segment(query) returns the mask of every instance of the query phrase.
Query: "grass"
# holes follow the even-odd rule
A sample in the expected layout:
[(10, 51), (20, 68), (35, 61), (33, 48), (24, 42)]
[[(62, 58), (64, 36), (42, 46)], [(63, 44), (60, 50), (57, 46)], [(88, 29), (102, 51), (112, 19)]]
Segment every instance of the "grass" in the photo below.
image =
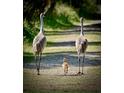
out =
[[(49, 18), (49, 21), (45, 23), (47, 25), (44, 28), (45, 31), (53, 31), (53, 32), (56, 31), (57, 32), (59, 31), (59, 32), (74, 27), (74, 26), (77, 26), (80, 25), (80, 21), (79, 20), (75, 22), (72, 23), (70, 22), (70, 23), (68, 23), (66, 26), (67, 21), (66, 23), (64, 22), (62, 24), (59, 21), (58, 22), (55, 21), (56, 19), (53, 19), (54, 17)], [(84, 27), (85, 25), (90, 25), (90, 24), (98, 23), (99, 20), (89, 20), (89, 19), (84, 19)], [(48, 18), (46, 18), (48, 20)], [(39, 28), (39, 26), (37, 28)], [(60, 20), (60, 18), (59, 19)], [(52, 20), (51, 19), (52, 19)], [(39, 23), (38, 23), (39, 24)]]
[[(67, 41), (75, 41), (76, 39), (79, 35), (79, 33), (75, 34), (70, 34), (64, 35), (66, 34), (62, 35), (63, 34), (57, 35), (53, 35), (47, 36), (47, 40), (52, 42), (55, 41), (53, 42)], [(96, 32), (94, 33), (86, 33), (85, 37), (87, 38), (89, 42), (100, 41), (100, 32)], [(65, 31), (65, 33), (66, 33), (66, 32)], [(55, 32), (55, 34), (56, 34), (56, 33)]]
[[(65, 51), (72, 52), (76, 52), (76, 50), (74, 46), (73, 47), (67, 46), (64, 46), (60, 47), (46, 47), (43, 52), (44, 54), (47, 53), (61, 52), (67, 52)], [(99, 46), (95, 45), (90, 45), (92, 46), (88, 46), (87, 52), (100, 52), (101, 48), (99, 44)], [(25, 52), (28, 53), (32, 53), (32, 47), (30, 46), (25, 46), (28, 48), (24, 49), (24, 54)]]
[[(77, 36), (78, 38), (78, 34), (71, 34), (63, 35), (59, 34), (61, 35), (48, 35), (47, 37), (47, 41), (48, 43), (43, 52), (44, 53), (49, 53), (60, 52), (64, 52), (68, 51), (72, 52), (76, 52), (75, 47), (76, 46), (56, 46), (53, 44), (58, 42), (65, 41), (63, 42), (68, 41), (72, 41), (74, 42), (76, 38)], [(100, 32), (94, 32), (96, 33), (89, 32), (91, 33), (86, 33), (86, 38), (89, 40), (87, 41), (92, 43), (90, 44), (89, 45), (87, 51), (88, 52), (93, 52), (97, 51), (95, 52), (100, 52), (101, 49), (100, 44), (101, 40), (100, 42)], [(23, 45), (24, 53), (32, 53), (32, 44), (25, 42), (24, 43), (24, 47)]]
[[(100, 66), (97, 66), (93, 67), (85, 67), (85, 75), (83, 76), (63, 76), (62, 73), (62, 68), (60, 67), (48, 69), (42, 69), (41, 74), (42, 75), (38, 76), (36, 75), (36, 71), (32, 69), (33, 70), (29, 69), (24, 69), (24, 93), (54, 93), (52, 92), (59, 93), (66, 93), (64, 92), (71, 93), (100, 93), (100, 72), (101, 74), (100, 70), (101, 68)], [(71, 73), (76, 71), (79, 69), (76, 67), (72, 67), (70, 73), (71, 75)]]
[[(43, 53), (48, 53), (61, 52), (67, 52), (65, 51), (72, 52), (76, 52), (76, 51), (75, 47), (49, 47), (45, 48), (45, 49)], [(87, 50), (87, 52), (99, 52), (100, 50), (100, 46), (89, 46)]]
[(39, 90), (32, 90), (34, 91), (30, 90), (32, 91), (25, 91), (22, 93), (100, 93), (100, 91), (94, 90), (96, 91), (86, 90), (68, 90), (70, 91), (66, 90), (43, 90), (37, 91)]

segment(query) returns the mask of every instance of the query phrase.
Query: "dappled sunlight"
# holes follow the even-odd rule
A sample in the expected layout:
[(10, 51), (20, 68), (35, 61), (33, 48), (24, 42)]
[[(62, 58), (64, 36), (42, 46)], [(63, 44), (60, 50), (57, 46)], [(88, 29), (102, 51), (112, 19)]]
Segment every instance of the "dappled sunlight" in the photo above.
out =
[[(62, 15), (62, 14), (66, 17), (68, 17), (68, 20), (73, 21), (71, 23), (75, 22), (76, 21), (80, 22), (79, 21), (79, 17), (76, 12), (73, 8), (74, 7), (71, 7), (65, 4), (61, 4), (57, 3), (55, 9), (57, 15)], [(71, 11), (71, 12), (70, 13), (70, 11)]]
[[(54, 41), (54, 42), (58, 42), (58, 41), (75, 41), (76, 38), (79, 36), (79, 32), (76, 33), (76, 32), (73, 32), (72, 33), (68, 31), (68, 33), (67, 32), (63, 32), (63, 33), (57, 34), (57, 32), (56, 31), (54, 36), (54, 32), (53, 35), (51, 35), (49, 36), (48, 34), (47, 39), (48, 39), (48, 41)], [(88, 39), (88, 41), (92, 42), (92, 41), (100, 41), (101, 38), (101, 35), (100, 35), (101, 33), (100, 32), (87, 32), (85, 33), (85, 36)], [(63, 34), (64, 33), (64, 34)]]

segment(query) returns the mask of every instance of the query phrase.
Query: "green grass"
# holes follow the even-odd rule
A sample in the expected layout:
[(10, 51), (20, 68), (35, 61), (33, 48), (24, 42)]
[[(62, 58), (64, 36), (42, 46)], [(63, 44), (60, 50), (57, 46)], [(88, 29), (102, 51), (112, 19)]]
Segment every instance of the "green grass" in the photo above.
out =
[[(43, 53), (49, 53), (60, 52), (64, 52), (68, 51), (69, 52), (76, 52), (76, 51), (75, 47), (47, 47), (45, 48)], [(100, 52), (100, 46), (89, 46), (87, 50), (87, 52)]]
[[(43, 53), (47, 53), (62, 52), (67, 52), (65, 51), (72, 52), (76, 52), (75, 46), (55, 46), (55, 45), (54, 43), (66, 41), (66, 42), (73, 41), (74, 43), (75, 39), (80, 35), (76, 34), (70, 34), (64, 35), (58, 34), (60, 35), (48, 35), (47, 38), (47, 43), (48, 41), (47, 45), (44, 50)], [(87, 51), (88, 52), (100, 52), (101, 48), (101, 43), (100, 45), (101, 39), (100, 39), (101, 37), (100, 32), (93, 32), (95, 33), (89, 32), (91, 33), (86, 33), (86, 38), (88, 39), (89, 45)], [(30, 43), (24, 42), (23, 50), (25, 55), (25, 53), (27, 53), (32, 54), (33, 50), (32, 52), (32, 44)]]
[[(48, 35), (48, 36), (46, 36), (47, 37), (48, 42), (50, 41), (50, 42), (53, 42), (54, 41), (54, 42), (60, 42), (60, 41), (75, 41), (76, 39), (79, 36), (79, 33), (75, 33), (75, 34), (68, 34), (67, 35), (65, 34), (66, 35), (58, 34), (58, 35), (56, 35), (57, 33), (55, 33), (55, 35)], [(98, 42), (98, 41), (101, 41), (100, 37), (101, 38), (101, 33), (100, 32), (94, 32), (93, 34), (92, 32), (88, 32), (85, 34), (85, 37), (87, 38), (89, 42), (95, 42), (95, 41)], [(63, 32), (64, 33), (64, 32)], [(65, 33), (66, 33), (66, 32)], [(54, 34), (54, 33), (53, 33)]]

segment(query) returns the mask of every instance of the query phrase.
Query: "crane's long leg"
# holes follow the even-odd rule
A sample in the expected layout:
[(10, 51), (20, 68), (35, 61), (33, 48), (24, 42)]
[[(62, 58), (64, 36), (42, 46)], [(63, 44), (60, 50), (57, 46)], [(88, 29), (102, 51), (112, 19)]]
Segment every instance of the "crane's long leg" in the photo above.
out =
[(37, 75), (39, 75), (39, 55), (35, 54), (35, 60), (37, 72)]
[(76, 74), (80, 75), (81, 74), (80, 69), (80, 53), (78, 53), (78, 57), (79, 67), (79, 72)]
[(34, 57), (36, 66), (36, 70), (38, 66), (37, 65), (37, 54), (34, 55)]
[(37, 75), (40, 75), (40, 54), (38, 54), (38, 60), (37, 71), (38, 72)]
[(83, 57), (82, 66), (82, 73), (81, 73), (83, 76), (84, 72), (84, 67), (85, 57), (85, 53), (83, 53)]
[[(42, 53), (39, 54), (39, 70), (40, 70), (40, 67), (41, 67), (40, 64), (42, 59)], [(39, 72), (40, 72), (40, 71)]]

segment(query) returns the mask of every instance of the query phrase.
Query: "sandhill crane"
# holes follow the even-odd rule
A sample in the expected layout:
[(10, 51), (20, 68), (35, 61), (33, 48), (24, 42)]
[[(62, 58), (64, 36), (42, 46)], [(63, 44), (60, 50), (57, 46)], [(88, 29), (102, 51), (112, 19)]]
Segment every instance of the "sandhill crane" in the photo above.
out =
[[(86, 50), (88, 45), (88, 42), (86, 38), (85, 40), (83, 29), (83, 17), (81, 17), (80, 20), (81, 25), (81, 29), (80, 36), (77, 38), (75, 43), (76, 49), (78, 56), (79, 68), (79, 72), (76, 74), (80, 75), (84, 74), (83, 71), (84, 62)], [(80, 67), (80, 63), (81, 59), (80, 61), (80, 55), (83, 54), (82, 68), (82, 72), (81, 74)]]
[(44, 13), (41, 13), (40, 16), (40, 23), (41, 21), (40, 27), (40, 31), (35, 37), (33, 41), (33, 51), (35, 56), (36, 66), (37, 70), (37, 74), (40, 75), (40, 70), (39, 72), (40, 68), (40, 64), (42, 53), (46, 43), (46, 38), (44, 34), (43, 23), (43, 21)]

